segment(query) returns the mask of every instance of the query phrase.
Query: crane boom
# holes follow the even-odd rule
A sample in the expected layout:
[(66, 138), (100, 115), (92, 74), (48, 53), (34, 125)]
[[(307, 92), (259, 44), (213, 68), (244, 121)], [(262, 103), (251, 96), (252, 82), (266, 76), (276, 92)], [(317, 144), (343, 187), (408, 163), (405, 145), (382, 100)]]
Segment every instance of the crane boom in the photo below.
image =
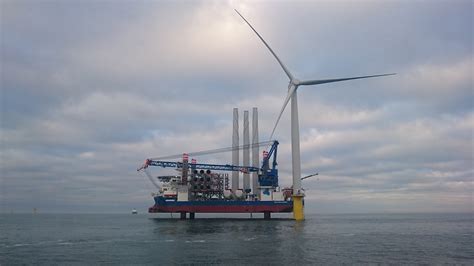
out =
[[(247, 173), (252, 172), (260, 173), (258, 179), (261, 186), (271, 186), (278, 187), (278, 170), (276, 169), (277, 163), (277, 150), (279, 143), (278, 141), (274, 140), (269, 151), (263, 159), (262, 165), (261, 167), (245, 166), (240, 166), (227, 164), (223, 165), (217, 164), (190, 163), (186, 162), (186, 165), (192, 169), (222, 171), (239, 171)], [(185, 164), (184, 162), (178, 162), (157, 160), (156, 158), (146, 159), (144, 164), (136, 170), (138, 171), (145, 170), (150, 166), (156, 166), (165, 168), (170, 167), (178, 169), (182, 169)], [(269, 144), (269, 141), (258, 143), (260, 146)], [(272, 168), (270, 168), (269, 163), (271, 157), (273, 157)], [(214, 152), (216, 151), (221, 152), (225, 149), (210, 150)], [(203, 152), (199, 153), (203, 155)]]
[[(227, 165), (210, 164), (206, 164), (198, 163), (194, 164), (192, 163), (188, 163), (188, 166), (193, 169), (211, 170), (220, 171), (234, 171), (253, 172), (257, 172), (261, 169), (257, 167), (245, 166), (238, 166), (226, 164)], [(163, 167), (164, 168), (168, 167), (177, 168), (183, 168), (184, 163), (180, 162), (162, 161), (154, 160), (150, 160), (149, 164), (147, 165)]]

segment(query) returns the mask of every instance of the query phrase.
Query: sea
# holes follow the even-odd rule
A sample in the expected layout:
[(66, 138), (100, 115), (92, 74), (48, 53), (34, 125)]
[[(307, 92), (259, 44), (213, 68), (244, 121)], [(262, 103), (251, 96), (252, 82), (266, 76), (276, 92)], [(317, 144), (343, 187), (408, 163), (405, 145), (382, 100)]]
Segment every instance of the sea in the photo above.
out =
[(143, 214), (0, 214), (0, 265), (95, 265), (100, 264), (123, 265), (295, 265), (386, 264), (433, 264), (474, 265), (473, 213), (427, 214), (306, 214), (306, 221), (298, 222), (284, 217), (267, 220), (256, 218), (251, 219), (246, 216), (238, 218), (214, 218), (197, 214), (195, 220), (179, 220), (178, 216)]

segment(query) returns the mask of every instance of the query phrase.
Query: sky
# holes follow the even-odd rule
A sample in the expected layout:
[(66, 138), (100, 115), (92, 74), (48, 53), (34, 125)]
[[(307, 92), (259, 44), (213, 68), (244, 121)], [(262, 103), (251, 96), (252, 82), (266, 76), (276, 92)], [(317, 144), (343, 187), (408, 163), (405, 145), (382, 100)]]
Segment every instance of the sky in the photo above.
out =
[[(471, 1), (127, 1), (23, 1), (1, 0), (1, 23), (0, 212), (30, 212), (34, 207), (43, 212), (129, 212), (133, 207), (144, 213), (153, 203), (151, 194), (155, 189), (147, 178), (135, 170), (147, 158), (225, 147), (230, 147), (232, 138), (232, 108), (238, 107), (241, 112), (259, 107), (260, 140), (267, 140), (287, 93), (288, 79), (275, 60), (257, 37), (232, 9), (237, 8), (260, 33), (298, 79), (322, 79), (397, 72), (397, 76), (301, 87), (298, 91), (301, 143), (302, 175), (319, 172), (319, 176), (304, 180), (306, 211), (317, 213), (431, 212), (473, 212), (473, 125), (473, 5)], [(291, 186), (290, 113), (287, 107), (274, 136), (280, 143), (279, 156), (280, 186)], [(195, 158), (200, 162), (230, 163), (230, 153)], [(171, 170), (153, 169), (154, 174), (167, 174)]]

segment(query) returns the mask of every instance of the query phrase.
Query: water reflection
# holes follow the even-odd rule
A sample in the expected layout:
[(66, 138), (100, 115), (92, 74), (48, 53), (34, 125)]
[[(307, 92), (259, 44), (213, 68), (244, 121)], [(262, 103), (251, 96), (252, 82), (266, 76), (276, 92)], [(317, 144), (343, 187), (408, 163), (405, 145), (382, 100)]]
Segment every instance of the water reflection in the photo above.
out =
[[(282, 257), (299, 257), (304, 260), (306, 240), (301, 235), (305, 230), (305, 222), (296, 222), (290, 219), (274, 219), (270, 220), (256, 219), (240, 219), (198, 218), (194, 220), (164, 219), (149, 219), (153, 226), (153, 237), (163, 239), (164, 243), (161, 252), (165, 251), (172, 259), (169, 263), (198, 263), (239, 264), (244, 261), (259, 264), (281, 264)], [(175, 249), (184, 251), (178, 253)]]

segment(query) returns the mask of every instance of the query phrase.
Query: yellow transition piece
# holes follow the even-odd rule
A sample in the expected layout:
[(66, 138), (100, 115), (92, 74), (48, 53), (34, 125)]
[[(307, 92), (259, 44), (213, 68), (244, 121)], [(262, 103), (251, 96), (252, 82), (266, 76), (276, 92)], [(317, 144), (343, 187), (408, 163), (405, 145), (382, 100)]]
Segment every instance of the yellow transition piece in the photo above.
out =
[(304, 220), (304, 214), (303, 197), (305, 196), (299, 195), (294, 195), (292, 196), (293, 200), (293, 216), (295, 220), (299, 221)]

